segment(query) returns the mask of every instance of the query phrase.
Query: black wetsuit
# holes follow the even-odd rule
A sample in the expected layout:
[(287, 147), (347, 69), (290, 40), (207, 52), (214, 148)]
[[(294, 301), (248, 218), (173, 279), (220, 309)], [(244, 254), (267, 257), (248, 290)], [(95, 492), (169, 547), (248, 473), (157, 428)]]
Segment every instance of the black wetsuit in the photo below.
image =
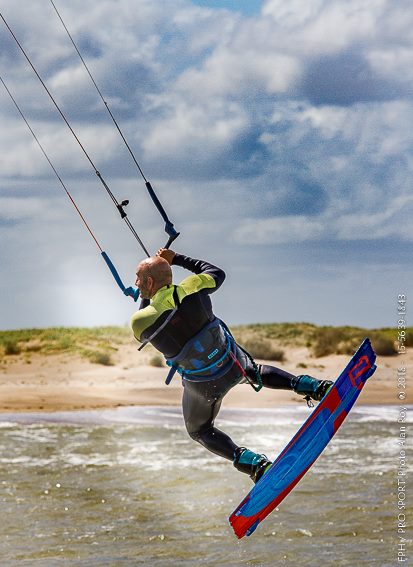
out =
[[(176, 356), (190, 339), (215, 318), (210, 297), (221, 285), (226, 277), (223, 270), (207, 262), (176, 254), (172, 264), (180, 266), (194, 273), (176, 286), (166, 286), (160, 289), (151, 300), (142, 300), (140, 310), (132, 317), (132, 326), (136, 338), (142, 342), (149, 340), (167, 359)], [(215, 427), (214, 422), (224, 397), (232, 387), (246, 379), (234, 364), (225, 375), (208, 381), (190, 381), (183, 378), (183, 414), (187, 430), (190, 436), (211, 451), (230, 460), (234, 460), (234, 452), (238, 447), (229, 436)], [(264, 387), (275, 389), (291, 389), (296, 377), (285, 371), (269, 365), (258, 365)], [(251, 362), (239, 348), (237, 357), (243, 360), (243, 367), (248, 377), (253, 381), (257, 381), (256, 373)], [(176, 307), (176, 312), (170, 317)]]

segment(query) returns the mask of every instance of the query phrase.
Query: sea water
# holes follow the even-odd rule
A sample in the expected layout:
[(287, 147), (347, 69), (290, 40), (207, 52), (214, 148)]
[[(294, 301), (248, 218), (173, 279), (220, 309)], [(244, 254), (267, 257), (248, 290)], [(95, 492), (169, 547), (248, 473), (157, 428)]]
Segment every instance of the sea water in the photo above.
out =
[[(235, 470), (231, 463), (210, 453), (187, 437), (179, 408), (123, 408), (116, 410), (46, 414), (0, 414), (0, 487), (1, 516), (0, 567), (23, 566), (168, 566), (315, 566), (397, 566), (397, 471), (400, 448), (398, 442), (398, 407), (358, 407), (354, 409), (324, 453), (294, 490), (248, 539), (237, 540), (227, 518), (252, 486), (249, 478)], [(216, 424), (231, 435), (236, 442), (275, 458), (310, 413), (303, 406), (290, 406), (271, 410), (222, 410)]]

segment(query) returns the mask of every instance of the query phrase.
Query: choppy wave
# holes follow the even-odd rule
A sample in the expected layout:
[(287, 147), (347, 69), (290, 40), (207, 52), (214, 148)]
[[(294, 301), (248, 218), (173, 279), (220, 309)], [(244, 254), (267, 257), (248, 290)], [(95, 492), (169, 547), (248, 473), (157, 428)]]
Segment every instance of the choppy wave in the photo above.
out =
[[(9, 413), (0, 414), (0, 428), (6, 428), (11, 424), (24, 423), (28, 424), (41, 423), (97, 424), (110, 423), (148, 423), (157, 425), (161, 422), (166, 425), (181, 424), (182, 420), (181, 408), (177, 407), (151, 406), (144, 407), (140, 406), (132, 406), (112, 409), (80, 411), (54, 412), (50, 413), (45, 412)], [(249, 424), (275, 425), (302, 424), (311, 412), (310, 409), (301, 404), (296, 406), (291, 405), (279, 407), (274, 409), (264, 408), (251, 408), (247, 409), (235, 408), (229, 409), (223, 408), (220, 413), (220, 420), (224, 423), (235, 425), (239, 424), (241, 419), (246, 418)], [(353, 407), (349, 419), (364, 422), (394, 423), (398, 415), (398, 406), (360, 406)], [(413, 411), (413, 406), (409, 405), (408, 410)]]
[[(397, 411), (393, 408), (363, 406), (354, 409), (336, 436), (309, 472), (282, 504), (259, 528), (249, 540), (237, 542), (227, 522), (228, 516), (251, 487), (250, 480), (236, 471), (231, 463), (211, 454), (186, 435), (180, 408), (123, 408), (103, 411), (3, 416), (0, 426), (0, 475), (3, 525), (0, 552), (2, 566), (43, 565), (50, 567), (61, 564), (101, 566), (108, 565), (192, 566), (199, 563), (209, 566), (278, 565), (390, 566), (397, 557), (395, 522), (395, 490), (397, 459)], [(289, 406), (272, 410), (224, 410), (219, 417), (218, 424), (238, 442), (275, 458), (310, 413), (307, 408)]]

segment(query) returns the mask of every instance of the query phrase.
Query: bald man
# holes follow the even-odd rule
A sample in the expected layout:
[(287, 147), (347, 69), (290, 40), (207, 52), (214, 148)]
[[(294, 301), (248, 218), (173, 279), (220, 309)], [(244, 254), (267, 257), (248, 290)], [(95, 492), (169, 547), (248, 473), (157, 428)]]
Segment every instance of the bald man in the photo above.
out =
[[(306, 375), (295, 376), (281, 369), (267, 365), (257, 365), (245, 350), (235, 342), (226, 325), (214, 315), (210, 295), (219, 289), (225, 278), (223, 270), (205, 261), (193, 259), (166, 249), (160, 249), (155, 256), (140, 262), (136, 272), (136, 283), (142, 298), (140, 310), (133, 315), (131, 323), (135, 338), (144, 345), (150, 343), (165, 356), (167, 364), (172, 367), (167, 380), (168, 384), (176, 370), (181, 374), (183, 387), (183, 415), (189, 436), (214, 453), (232, 461), (238, 470), (248, 474), (254, 482), (258, 481), (272, 463), (265, 456), (239, 446), (226, 434), (215, 427), (214, 423), (224, 397), (232, 387), (240, 383), (249, 383), (256, 389), (262, 386), (274, 389), (287, 389), (306, 396), (306, 399), (321, 400), (332, 385), (332, 381), (321, 381)], [(194, 273), (176, 285), (172, 284), (172, 265), (179, 266)]]

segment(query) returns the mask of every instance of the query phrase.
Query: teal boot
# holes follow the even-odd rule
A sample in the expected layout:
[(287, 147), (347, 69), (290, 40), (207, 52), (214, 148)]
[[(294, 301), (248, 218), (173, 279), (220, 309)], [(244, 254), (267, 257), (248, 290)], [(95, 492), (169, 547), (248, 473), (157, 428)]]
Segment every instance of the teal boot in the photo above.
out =
[(241, 472), (248, 474), (255, 484), (259, 480), (272, 464), (265, 455), (261, 455), (253, 452), (244, 447), (239, 447), (235, 450), (234, 457), (234, 467)]
[(305, 398), (310, 406), (310, 400), (320, 401), (326, 394), (333, 385), (333, 382), (328, 380), (319, 380), (312, 377), (308, 375), (299, 375), (293, 382), (292, 386), (294, 391), (299, 394), (304, 394)]

